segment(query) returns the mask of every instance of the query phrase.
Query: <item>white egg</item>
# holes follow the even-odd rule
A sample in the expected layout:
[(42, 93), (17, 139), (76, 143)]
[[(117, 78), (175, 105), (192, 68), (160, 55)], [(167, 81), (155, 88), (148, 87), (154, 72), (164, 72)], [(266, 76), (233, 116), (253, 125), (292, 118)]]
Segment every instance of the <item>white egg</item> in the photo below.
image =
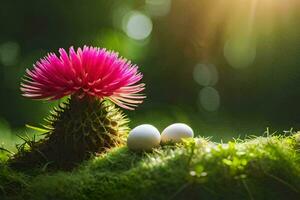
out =
[(157, 128), (149, 124), (142, 124), (144, 125), (140, 125), (131, 130), (128, 136), (127, 143), (128, 148), (134, 150), (150, 150), (155, 147), (159, 146), (161, 139), (160, 133)]
[(183, 138), (192, 138), (194, 135), (192, 128), (185, 124), (181, 123), (175, 123), (165, 128), (162, 133), (161, 138), (162, 143), (171, 142), (176, 142), (174, 143), (181, 142)]

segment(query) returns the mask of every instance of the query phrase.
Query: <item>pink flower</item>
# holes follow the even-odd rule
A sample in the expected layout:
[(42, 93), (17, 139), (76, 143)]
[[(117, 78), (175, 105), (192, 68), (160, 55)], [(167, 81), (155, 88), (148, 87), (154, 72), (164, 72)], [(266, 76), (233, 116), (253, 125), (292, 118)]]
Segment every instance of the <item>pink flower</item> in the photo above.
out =
[(21, 84), (21, 91), (23, 92), (23, 96), (35, 99), (55, 100), (68, 95), (74, 95), (80, 98), (87, 96), (96, 97), (100, 99), (108, 98), (109, 99), (116, 104), (127, 109), (132, 109), (142, 102), (145, 96), (138, 93), (144, 90), (145, 83), (136, 84), (142, 79), (142, 74), (138, 71), (138, 67), (124, 58), (120, 58), (117, 53), (103, 49), (84, 46), (83, 49), (78, 48), (76, 53), (73, 47), (70, 47), (69, 54), (63, 49), (59, 49), (60, 57), (53, 53), (50, 53), (45, 57), (36, 63), (33, 70), (26, 70), (27, 75), (26, 75)]

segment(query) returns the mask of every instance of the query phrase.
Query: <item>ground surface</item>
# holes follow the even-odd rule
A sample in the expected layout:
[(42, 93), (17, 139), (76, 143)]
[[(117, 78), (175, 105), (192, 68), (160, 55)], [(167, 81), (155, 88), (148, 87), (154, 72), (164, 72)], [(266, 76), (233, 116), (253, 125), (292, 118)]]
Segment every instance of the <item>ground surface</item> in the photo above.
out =
[(19, 172), (9, 169), (5, 163), (7, 156), (2, 151), (0, 169), (0, 199), (36, 199), (40, 200), (47, 199), (75, 199), (79, 200), (94, 199), (120, 199), (124, 200), (129, 199), (256, 199), (300, 199), (300, 134), (293, 134), (289, 136), (274, 136), (258, 137), (250, 139), (233, 141), (225, 144), (217, 144), (201, 138), (197, 138), (176, 146), (165, 146), (150, 152), (133, 152), (124, 147), (115, 148), (107, 154), (96, 157), (78, 167), (71, 172), (48, 172), (45, 165), (43, 169), (30, 169), (26, 172)]

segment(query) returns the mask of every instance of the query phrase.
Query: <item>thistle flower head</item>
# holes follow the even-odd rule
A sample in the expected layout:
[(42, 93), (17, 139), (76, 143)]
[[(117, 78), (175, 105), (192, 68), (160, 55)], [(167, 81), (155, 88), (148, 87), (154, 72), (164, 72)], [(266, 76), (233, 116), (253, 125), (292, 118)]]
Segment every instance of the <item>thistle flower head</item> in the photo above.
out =
[(59, 49), (59, 56), (51, 52), (47, 56), (36, 62), (33, 70), (26, 70), (26, 75), (21, 84), (21, 89), (23, 96), (35, 99), (55, 100), (68, 95), (73, 95), (79, 98), (87, 96), (96, 97), (100, 99), (108, 98), (113, 102), (121, 107), (128, 109), (132, 109), (142, 102), (145, 97), (138, 92), (144, 91), (144, 84), (139, 82), (142, 78), (142, 74), (138, 71), (138, 67), (126, 59), (119, 57), (117, 53), (103, 49), (84, 46), (83, 49), (78, 48), (76, 52), (72, 46), (68, 53), (63, 49)]

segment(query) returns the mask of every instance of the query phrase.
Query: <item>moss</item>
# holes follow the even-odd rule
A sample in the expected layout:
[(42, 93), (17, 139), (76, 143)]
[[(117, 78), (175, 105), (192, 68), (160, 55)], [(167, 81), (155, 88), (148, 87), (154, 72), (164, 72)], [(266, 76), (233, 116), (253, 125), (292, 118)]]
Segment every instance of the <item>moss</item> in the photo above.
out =
[[(40, 170), (30, 174), (31, 175), (13, 171), (2, 162), (0, 176), (1, 196), (8, 199), (85, 199), (194, 199), (300, 199), (300, 166), (299, 141), (300, 133), (285, 137), (281, 136), (255, 137), (251, 139), (234, 141), (224, 144), (214, 143), (202, 138), (185, 141), (183, 145), (161, 147), (150, 152), (133, 152), (124, 147), (115, 148), (108, 153), (89, 160), (71, 172), (48, 172)], [(5, 184), (9, 182), (14, 184)]]

